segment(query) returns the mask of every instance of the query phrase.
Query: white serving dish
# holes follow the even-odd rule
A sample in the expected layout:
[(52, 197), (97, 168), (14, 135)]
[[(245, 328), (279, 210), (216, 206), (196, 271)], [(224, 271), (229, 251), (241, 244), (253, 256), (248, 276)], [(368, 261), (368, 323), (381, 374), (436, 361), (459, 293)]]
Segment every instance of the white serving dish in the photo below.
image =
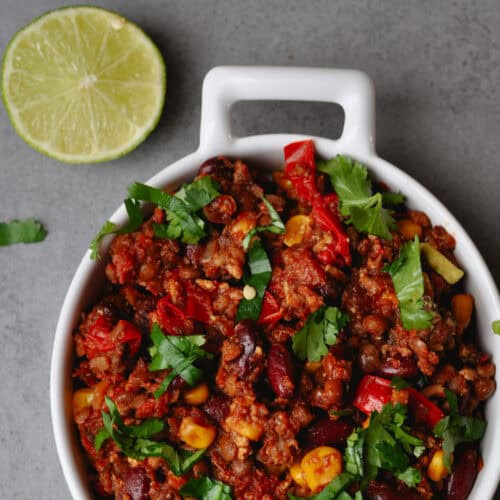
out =
[[(353, 70), (290, 67), (215, 67), (207, 74), (203, 84), (200, 145), (197, 151), (165, 168), (146, 183), (156, 187), (175, 186), (194, 177), (200, 164), (205, 160), (216, 155), (225, 155), (261, 165), (270, 170), (281, 168), (283, 164), (283, 147), (291, 142), (307, 138), (301, 135), (282, 134), (262, 135), (240, 138), (232, 136), (230, 124), (230, 108), (233, 103), (243, 100), (286, 100), (330, 102), (341, 104), (345, 113), (345, 122), (342, 136), (337, 140), (313, 137), (318, 155), (327, 159), (339, 153), (349, 155), (367, 165), (376, 178), (388, 184), (392, 190), (400, 191), (407, 196), (409, 207), (427, 212), (434, 224), (441, 224), (457, 238), (456, 256), (467, 270), (466, 289), (475, 296), (477, 327), (484, 350), (493, 354), (494, 361), (500, 366), (500, 338), (491, 332), (491, 321), (500, 318), (500, 302), (498, 292), (492, 277), (476, 247), (462, 227), (438, 199), (411, 177), (376, 155), (374, 142), (375, 100), (373, 84), (366, 74)], [(73, 353), (72, 332), (84, 310), (98, 297), (104, 278), (103, 263), (91, 261), (88, 250), (78, 268), (65, 298), (57, 326), (51, 363), (50, 390), (52, 420), (58, 454), (69, 489), (74, 499), (80, 500), (92, 498), (86, 474), (86, 467), (73, 422), (71, 409)], [(486, 405), (486, 416), (489, 425), (481, 446), (484, 466), (477, 479), (470, 497), (475, 500), (486, 500), (493, 497), (500, 477), (500, 454), (494, 450), (500, 449), (500, 427), (495, 421), (500, 412), (500, 390), (496, 392)], [(127, 218), (123, 204), (110, 219), (117, 224), (123, 224)]]

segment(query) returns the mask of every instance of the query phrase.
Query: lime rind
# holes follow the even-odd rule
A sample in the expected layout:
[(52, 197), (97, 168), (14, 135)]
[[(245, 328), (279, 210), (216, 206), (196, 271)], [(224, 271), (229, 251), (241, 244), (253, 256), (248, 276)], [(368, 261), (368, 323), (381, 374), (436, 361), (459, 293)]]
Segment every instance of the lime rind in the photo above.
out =
[[(108, 161), (121, 157), (134, 149), (148, 137), (158, 124), (165, 104), (166, 84), (166, 69), (164, 61), (158, 48), (146, 34), (134, 23), (111, 11), (93, 6), (69, 6), (50, 11), (40, 16), (17, 32), (7, 45), (2, 63), (2, 74), (1, 87), (2, 99), (6, 108), (12, 124), (19, 136), (33, 148), (43, 154), (57, 160), (69, 163), (95, 163)], [(113, 148), (82, 154), (66, 153), (33, 138), (33, 134), (28, 131), (19, 115), (18, 107), (12, 105), (8, 85), (14, 71), (12, 58), (17, 45), (31, 33), (42, 28), (42, 24), (51, 20), (72, 15), (83, 14), (91, 15), (100, 14), (111, 22), (121, 23), (132, 31), (137, 43), (137, 47), (144, 47), (147, 51), (151, 61), (155, 64), (157, 75), (156, 81), (136, 80), (135, 85), (139, 88), (155, 88), (158, 97), (146, 122), (139, 127), (133, 137)], [(112, 110), (118, 123), (125, 119), (130, 119), (125, 109)], [(115, 95), (117, 86), (123, 86), (124, 82), (116, 81), (104, 81), (103, 86), (115, 84)], [(87, 112), (92, 112), (90, 97)], [(83, 99), (79, 98), (79, 105), (83, 106)], [(134, 83), (128, 82), (132, 87)], [(76, 122), (75, 127), (80, 125)]]

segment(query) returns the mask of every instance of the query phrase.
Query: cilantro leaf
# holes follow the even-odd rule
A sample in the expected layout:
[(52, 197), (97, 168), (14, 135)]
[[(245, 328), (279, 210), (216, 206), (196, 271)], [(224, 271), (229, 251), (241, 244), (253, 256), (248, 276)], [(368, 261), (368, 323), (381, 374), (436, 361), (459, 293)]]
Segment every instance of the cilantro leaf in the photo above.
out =
[(494, 333), (500, 335), (500, 320), (496, 320), (492, 322), (492, 329)]
[(300, 360), (319, 361), (328, 351), (328, 346), (334, 345), (337, 339), (337, 335), (347, 324), (349, 317), (336, 307), (327, 306), (323, 306), (309, 316), (305, 324), (294, 336), (292, 340), (292, 349)]
[(270, 202), (263, 196), (262, 199), (268, 210), (271, 220), (271, 224), (264, 226), (258, 226), (249, 231), (245, 237), (242, 243), (244, 249), (247, 249), (249, 244), (251, 240), (257, 233), (267, 231), (276, 234), (283, 234), (285, 231), (285, 226), (279, 215)]
[(410, 465), (410, 456), (420, 457), (424, 450), (424, 442), (409, 433), (409, 429), (404, 425), (407, 417), (407, 407), (400, 404), (394, 405), (390, 403), (385, 405), (380, 413), (375, 411), (371, 414), (369, 427), (365, 429), (358, 428), (348, 438), (344, 457), (346, 471), (363, 480), (364, 485), (369, 480), (377, 477), (379, 469), (390, 471), (409, 486), (414, 487), (420, 482), (421, 478), (419, 471)]
[(424, 309), (423, 304), (424, 285), (420, 257), (420, 248), (418, 236), (416, 236), (414, 241), (410, 241), (401, 247), (399, 257), (383, 269), (390, 274), (399, 302), (399, 307), (404, 328), (408, 330), (414, 329), (418, 330), (428, 328), (431, 324), (432, 314)]
[(395, 228), (395, 222), (391, 215), (391, 211), (383, 207), (384, 200), (390, 207), (402, 202), (404, 198), (400, 195), (395, 193), (372, 193), (371, 181), (368, 177), (368, 171), (365, 166), (342, 155), (337, 155), (336, 157), (318, 165), (318, 170), (329, 175), (332, 185), (340, 199), (340, 209), (342, 214), (349, 217), (348, 221), (359, 231), (378, 236), (387, 239), (391, 239), (390, 231)]
[(24, 220), (13, 220), (7, 223), (0, 223), (0, 246), (6, 246), (19, 243), (34, 243), (42, 241), (45, 239), (47, 233), (43, 225), (33, 219), (26, 219)]
[(91, 242), (89, 248), (91, 251), (90, 257), (92, 260), (96, 260), (100, 258), (99, 247), (102, 240), (106, 235), (113, 234), (124, 234), (133, 232), (139, 229), (143, 221), (143, 214), (139, 202), (129, 198), (124, 200), (125, 207), (128, 215), (128, 222), (120, 230), (115, 224), (110, 221), (106, 221), (105, 223)]
[(250, 300), (244, 298), (240, 301), (236, 317), (237, 322), (246, 319), (257, 321), (260, 315), (263, 300), (266, 289), (272, 275), (272, 270), (271, 265), (262, 241), (257, 237), (248, 250), (247, 255), (249, 272), (245, 273), (243, 280), (245, 284), (251, 286), (256, 290), (256, 294), (254, 298)]
[(436, 425), (433, 430), (435, 436), (443, 439), (444, 462), (449, 471), (451, 468), (451, 455), (455, 450), (456, 446), (462, 443), (476, 441), (482, 439), (486, 430), (487, 424), (484, 420), (471, 417), (461, 416), (458, 411), (458, 403), (456, 394), (445, 388), (446, 397), (450, 408), (450, 414), (439, 421)]
[(385, 191), (387, 192), (382, 192), (382, 201), (384, 206), (393, 207), (395, 207), (405, 202), (405, 197), (404, 195), (400, 193), (389, 192)]
[[(345, 490), (355, 480), (355, 476), (346, 471), (337, 476), (319, 493), (308, 498), (311, 500), (332, 500), (351, 499), (352, 497), (346, 493)], [(290, 500), (300, 500), (301, 497), (297, 497), (289, 493), (288, 496)], [(361, 497), (358, 495), (353, 498), (356, 500)]]
[(201, 378), (203, 374), (202, 370), (192, 364), (198, 360), (212, 358), (212, 354), (200, 348), (207, 341), (202, 335), (178, 336), (165, 335), (157, 323), (152, 326), (151, 337), (154, 345), (148, 349), (152, 359), (149, 365), (149, 371), (156, 371), (170, 368), (171, 370), (165, 378), (160, 386), (154, 393), (155, 397), (158, 398), (165, 392), (172, 381), (178, 375), (186, 381), (189, 385), (193, 386), (197, 384)]
[(219, 192), (220, 186), (209, 176), (205, 176), (191, 183), (182, 185), (180, 189), (176, 192), (174, 196), (184, 202), (184, 204), (188, 207), (190, 211), (195, 212), (206, 206), (217, 197), (221, 194)]
[(126, 456), (139, 460), (143, 460), (147, 457), (152, 456), (160, 457), (166, 460), (170, 468), (175, 475), (181, 475), (188, 471), (201, 457), (205, 451), (204, 449), (193, 452), (185, 450), (178, 451), (167, 443), (155, 441), (148, 439), (164, 429), (164, 423), (159, 419), (148, 419), (138, 425), (129, 426), (124, 424), (116, 405), (107, 395), (105, 400), (109, 413), (101, 411), (104, 427), (96, 436), (94, 443), (97, 452), (107, 438), (111, 438)]
[(206, 476), (202, 476), (197, 478), (192, 478), (180, 488), (180, 494), (184, 497), (192, 497), (201, 500), (232, 500), (232, 490), (230, 486), (222, 482), (210, 478)]

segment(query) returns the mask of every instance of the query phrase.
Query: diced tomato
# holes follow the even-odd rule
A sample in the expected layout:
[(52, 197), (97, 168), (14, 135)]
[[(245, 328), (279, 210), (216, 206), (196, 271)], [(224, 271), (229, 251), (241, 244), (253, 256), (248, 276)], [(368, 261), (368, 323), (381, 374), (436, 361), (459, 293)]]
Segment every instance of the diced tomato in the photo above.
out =
[(170, 297), (167, 295), (159, 300), (157, 304), (157, 308), (160, 325), (169, 335), (177, 335), (182, 327), (187, 318), (182, 310), (171, 302)]
[(314, 199), (319, 195), (316, 184), (316, 175), (315, 154), (314, 145), (312, 140), (307, 140), (289, 144), (284, 148), (285, 164), (285, 176), (292, 182), (299, 200), (307, 204), (311, 204)]
[(110, 335), (113, 326), (110, 319), (104, 316), (99, 316), (89, 329), (85, 337), (85, 346), (87, 357), (91, 359), (113, 349), (114, 348), (114, 344), (111, 339)]
[(281, 319), (282, 315), (278, 303), (273, 295), (266, 290), (264, 297), (260, 314), (258, 321), (257, 321), (259, 325), (268, 325), (273, 326)]
[(413, 388), (408, 388), (410, 396), (409, 405), (413, 412), (417, 421), (417, 422), (426, 423), (432, 428), (444, 417), (444, 414), (440, 408), (433, 403), (422, 394)]
[(195, 285), (190, 281), (186, 281), (185, 285), (186, 293), (186, 298), (184, 312), (187, 317), (203, 323), (208, 323), (213, 315), (212, 295), (207, 291)]
[(128, 343), (130, 348), (130, 352), (131, 356), (135, 355), (139, 349), (142, 339), (142, 334), (140, 330), (135, 326), (131, 323), (125, 320), (120, 320), (115, 328), (120, 327), (123, 332), (120, 341), (122, 343)]
[(389, 403), (392, 399), (392, 394), (393, 390), (390, 384), (390, 380), (385, 379), (381, 377), (370, 375), (365, 375), (359, 384), (356, 392), (356, 396), (353, 405), (365, 414), (369, 415), (374, 411), (380, 412), (385, 404)]

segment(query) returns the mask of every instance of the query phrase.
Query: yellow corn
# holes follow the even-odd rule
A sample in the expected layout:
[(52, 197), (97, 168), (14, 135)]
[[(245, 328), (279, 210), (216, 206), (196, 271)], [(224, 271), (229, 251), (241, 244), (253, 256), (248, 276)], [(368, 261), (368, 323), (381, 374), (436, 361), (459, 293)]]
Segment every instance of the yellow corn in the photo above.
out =
[(196, 449), (202, 449), (211, 445), (216, 436), (216, 429), (211, 425), (202, 421), (203, 420), (192, 417), (184, 417), (181, 422), (179, 433), (180, 438), (188, 445)]
[(422, 227), (418, 224), (409, 219), (403, 219), (397, 222), (398, 229), (400, 233), (404, 238), (408, 240), (413, 240), (417, 234), (420, 240), (422, 238)]
[(292, 478), (295, 482), (297, 484), (302, 487), (306, 487), (307, 485), (304, 472), (302, 468), (300, 463), (295, 463), (290, 467), (289, 471)]
[(199, 405), (204, 403), (208, 399), (209, 393), (209, 389), (207, 384), (203, 383), (184, 393), (184, 398), (187, 403), (191, 405)]
[(284, 243), (289, 247), (296, 245), (301, 243), (303, 239), (306, 232), (310, 225), (310, 217), (303, 215), (295, 215), (288, 220), (286, 224), (285, 229)]
[(319, 361), (307, 361), (305, 365), (305, 370), (310, 373), (315, 373), (322, 365), (323, 364)]
[(73, 414), (76, 415), (86, 408), (91, 408), (94, 397), (94, 390), (91, 388), (83, 388), (78, 390), (73, 393), (72, 405), (73, 409)]
[(305, 480), (308, 486), (313, 492), (327, 484), (343, 471), (343, 463), (342, 454), (335, 448), (324, 446), (320, 446), (307, 453), (303, 458), (301, 462), (301, 467), (304, 473)]
[(451, 303), (451, 307), (452, 311), (457, 323), (459, 330), (462, 330), (468, 326), (470, 322), (473, 310), (474, 304), (474, 300), (471, 294), (457, 294), (452, 297)]
[[(444, 463), (443, 458), (444, 452), (440, 449), (434, 453), (432, 458), (428, 466), (427, 471), (427, 475), (432, 481), (436, 482), (441, 480), (448, 476), (449, 472)], [(453, 456), (450, 457), (453, 459)]]

